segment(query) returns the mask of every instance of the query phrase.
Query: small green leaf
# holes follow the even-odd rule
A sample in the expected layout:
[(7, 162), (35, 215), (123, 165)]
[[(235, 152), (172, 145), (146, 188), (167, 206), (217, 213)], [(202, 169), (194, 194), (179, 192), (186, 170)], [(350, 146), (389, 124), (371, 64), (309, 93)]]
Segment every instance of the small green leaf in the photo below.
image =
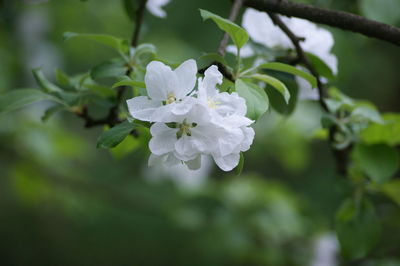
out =
[(312, 75), (308, 73), (290, 65), (276, 62), (273, 62), (269, 63), (265, 63), (258, 66), (257, 68), (264, 69), (274, 70), (291, 74), (297, 76), (298, 76), (308, 81), (313, 88), (317, 87), (317, 82), (316, 78)]
[(399, 166), (399, 155), (395, 148), (382, 144), (372, 145), (358, 144), (355, 148), (353, 152), (354, 159), (357, 164), (363, 172), (369, 176), (374, 182), (379, 183), (383, 183), (389, 180), (396, 172)]
[(367, 144), (374, 144), (383, 143), (391, 146), (400, 145), (400, 114), (392, 113), (383, 114), (382, 119), (384, 120), (384, 124), (372, 123), (365, 129), (360, 133), (360, 139)]
[(64, 41), (66, 41), (72, 39), (77, 39), (75, 38), (82, 39), (91, 40), (112, 48), (119, 52), (124, 54), (129, 52), (130, 46), (128, 41), (127, 40), (118, 38), (113, 36), (100, 34), (82, 34), (70, 32), (66, 32), (63, 36)]
[(373, 206), (370, 202), (363, 200), (358, 204), (353, 200), (347, 200), (342, 205), (336, 215), (336, 230), (343, 257), (351, 260), (363, 258), (372, 250), (379, 240), (380, 232), (380, 225)]
[(41, 91), (37, 89), (19, 89), (17, 90), (13, 90), (2, 95), (0, 95), (0, 115), (18, 109), (35, 102), (46, 100), (50, 100), (57, 101), (57, 99), (50, 95), (46, 94)]
[(244, 156), (242, 152), (240, 154), (240, 158), (239, 163), (235, 170), (237, 176), (240, 176), (243, 170), (244, 164)]
[(239, 79), (237, 79), (235, 83), (235, 87), (238, 94), (246, 100), (247, 108), (247, 116), (251, 119), (256, 120), (263, 114), (267, 111), (269, 106), (269, 102), (268, 97), (264, 90), (252, 83)]
[(351, 117), (360, 117), (362, 118), (376, 123), (383, 124), (384, 122), (380, 114), (376, 109), (369, 106), (356, 106), (351, 115), (353, 116)]
[(59, 111), (65, 109), (65, 106), (57, 104), (47, 109), (41, 118), (42, 122), (44, 122), (48, 121), (49, 118)]
[(232, 22), (208, 11), (200, 9), (200, 12), (202, 17), (204, 21), (208, 19), (212, 19), (217, 25), (220, 29), (226, 32), (231, 38), (235, 44), (238, 48), (239, 49), (244, 46), (247, 42), (249, 38), (249, 37), (248, 33), (244, 29)]
[(91, 70), (90, 74), (92, 79), (111, 78), (124, 76), (127, 72), (127, 68), (123, 62), (119, 60), (111, 60), (102, 63), (96, 66)]
[(144, 82), (132, 80), (128, 78), (126, 78), (112, 85), (112, 88), (116, 88), (122, 86), (128, 86), (133, 87), (146, 88), (146, 86)]
[(198, 58), (197, 62), (200, 69), (210, 66), (210, 64), (217, 62), (227, 66), (228, 64), (226, 61), (220, 54), (216, 53), (206, 53)]
[(274, 88), (283, 96), (286, 103), (287, 105), (290, 99), (290, 93), (288, 89), (285, 85), (284, 83), (283, 83), (279, 80), (271, 76), (263, 74), (256, 74), (252, 75), (252, 78), (262, 81), (270, 85)]
[(120, 124), (119, 124), (108, 130), (103, 132), (99, 137), (97, 141), (97, 147), (100, 148), (111, 148), (115, 147), (125, 139), (135, 127), (135, 124), (126, 121)]
[(51, 82), (45, 77), (43, 71), (39, 68), (37, 68), (32, 70), (34, 76), (38, 84), (45, 92), (50, 93), (59, 93), (63, 90)]
[(389, 182), (382, 185), (381, 190), (381, 191), (394, 201), (394, 202), (400, 206), (400, 180), (395, 180), (390, 182)]
[(335, 76), (332, 69), (321, 59), (317, 56), (311, 53), (306, 53), (307, 56), (311, 63), (314, 67), (317, 72), (323, 77), (327, 78), (330, 81), (334, 79), (335, 77)]
[(156, 47), (154, 45), (150, 44), (142, 44), (135, 48), (133, 57), (135, 62), (143, 67), (147, 66), (147, 64), (156, 59), (157, 51)]

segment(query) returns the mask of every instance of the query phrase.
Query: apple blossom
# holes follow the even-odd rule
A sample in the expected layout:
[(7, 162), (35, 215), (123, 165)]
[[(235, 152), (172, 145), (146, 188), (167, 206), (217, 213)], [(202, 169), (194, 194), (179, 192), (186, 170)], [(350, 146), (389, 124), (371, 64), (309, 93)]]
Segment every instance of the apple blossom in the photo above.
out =
[(151, 13), (155, 16), (162, 18), (165, 18), (166, 16), (166, 12), (161, 8), (166, 5), (171, 1), (169, 0), (148, 0), (146, 4), (146, 7), (150, 13)]

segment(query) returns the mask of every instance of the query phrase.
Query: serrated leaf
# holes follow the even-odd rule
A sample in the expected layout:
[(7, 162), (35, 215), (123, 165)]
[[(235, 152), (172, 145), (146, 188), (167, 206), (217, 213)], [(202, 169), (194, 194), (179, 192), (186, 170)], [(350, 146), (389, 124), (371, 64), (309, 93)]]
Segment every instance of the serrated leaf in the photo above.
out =
[(226, 32), (231, 38), (235, 44), (238, 48), (239, 49), (244, 46), (247, 42), (249, 38), (248, 32), (236, 24), (228, 20), (210, 12), (202, 9), (200, 9), (200, 12), (202, 17), (204, 21), (208, 19), (210, 19), (214, 21), (220, 29)]
[(115, 147), (125, 139), (135, 127), (135, 124), (125, 121), (102, 133), (99, 137), (97, 141), (97, 147), (100, 148), (111, 148)]
[(320, 76), (324, 77), (330, 81), (334, 79), (335, 78), (335, 74), (334, 74), (332, 69), (320, 58), (314, 54), (305, 52), (307, 53), (306, 54), (311, 63), (314, 67), (317, 72), (318, 72)]
[(363, 200), (358, 204), (353, 200), (347, 200), (342, 205), (336, 215), (336, 231), (341, 248), (343, 257), (353, 260), (365, 257), (374, 247), (377, 243), (380, 235), (380, 225), (373, 206), (370, 202)]
[(252, 78), (262, 81), (270, 85), (278, 91), (283, 97), (286, 103), (287, 105), (290, 99), (290, 93), (288, 89), (285, 85), (284, 83), (283, 83), (279, 80), (271, 76), (263, 74), (256, 74), (252, 75)]
[(20, 89), (16, 90), (13, 90), (2, 95), (0, 95), (0, 115), (23, 107), (30, 104), (40, 101), (46, 100), (50, 100), (57, 101), (57, 99), (52, 96), (41, 91), (36, 89)]
[(288, 73), (297, 76), (298, 76), (308, 81), (312, 87), (313, 88), (317, 87), (317, 82), (316, 78), (312, 75), (308, 73), (290, 65), (285, 64), (277, 62), (272, 62), (270, 63), (265, 63), (258, 66), (259, 67), (256, 68), (273, 70)]
[(372, 145), (358, 144), (355, 148), (353, 152), (354, 159), (357, 164), (363, 172), (375, 182), (381, 184), (389, 180), (396, 172), (399, 166), (399, 155), (396, 149), (386, 145), (382, 144)]
[(247, 116), (251, 119), (256, 120), (263, 114), (268, 110), (269, 104), (269, 100), (267, 95), (264, 90), (252, 83), (239, 79), (235, 83), (235, 88), (238, 94), (246, 100), (247, 110)]
[(66, 32), (63, 36), (64, 41), (66, 41), (72, 39), (84, 39), (94, 41), (114, 49), (119, 52), (124, 54), (129, 52), (130, 45), (129, 44), (128, 40), (118, 38), (113, 36), (100, 34), (83, 34), (70, 32)]
[(45, 77), (43, 72), (40, 67), (32, 70), (34, 77), (36, 80), (38, 84), (45, 92), (50, 93), (59, 93), (63, 90), (51, 82)]

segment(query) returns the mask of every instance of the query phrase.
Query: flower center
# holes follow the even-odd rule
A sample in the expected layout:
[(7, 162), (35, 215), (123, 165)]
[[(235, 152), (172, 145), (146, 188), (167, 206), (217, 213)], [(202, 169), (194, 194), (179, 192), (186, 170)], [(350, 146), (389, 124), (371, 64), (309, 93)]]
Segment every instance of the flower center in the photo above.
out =
[(179, 131), (176, 134), (178, 139), (182, 137), (184, 134), (188, 136), (190, 136), (192, 135), (191, 130), (191, 128), (193, 128), (197, 126), (197, 124), (195, 123), (188, 124), (185, 119), (182, 124), (178, 124)]
[(174, 93), (171, 93), (171, 92), (167, 94), (167, 97), (166, 104), (170, 104), (176, 101), (176, 97), (175, 97)]
[(208, 107), (212, 109), (216, 109), (220, 103), (221, 102), (217, 102), (212, 99), (214, 98), (208, 98), (207, 103)]

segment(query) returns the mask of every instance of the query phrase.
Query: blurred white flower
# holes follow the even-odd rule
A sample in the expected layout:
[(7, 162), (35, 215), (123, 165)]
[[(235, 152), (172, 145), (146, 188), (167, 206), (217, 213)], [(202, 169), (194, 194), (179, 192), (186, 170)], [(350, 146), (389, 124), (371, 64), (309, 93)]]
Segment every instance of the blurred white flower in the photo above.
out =
[(148, 0), (146, 4), (146, 7), (150, 13), (151, 13), (155, 16), (162, 18), (165, 18), (166, 16), (166, 12), (161, 8), (166, 5), (171, 1), (169, 0)]

